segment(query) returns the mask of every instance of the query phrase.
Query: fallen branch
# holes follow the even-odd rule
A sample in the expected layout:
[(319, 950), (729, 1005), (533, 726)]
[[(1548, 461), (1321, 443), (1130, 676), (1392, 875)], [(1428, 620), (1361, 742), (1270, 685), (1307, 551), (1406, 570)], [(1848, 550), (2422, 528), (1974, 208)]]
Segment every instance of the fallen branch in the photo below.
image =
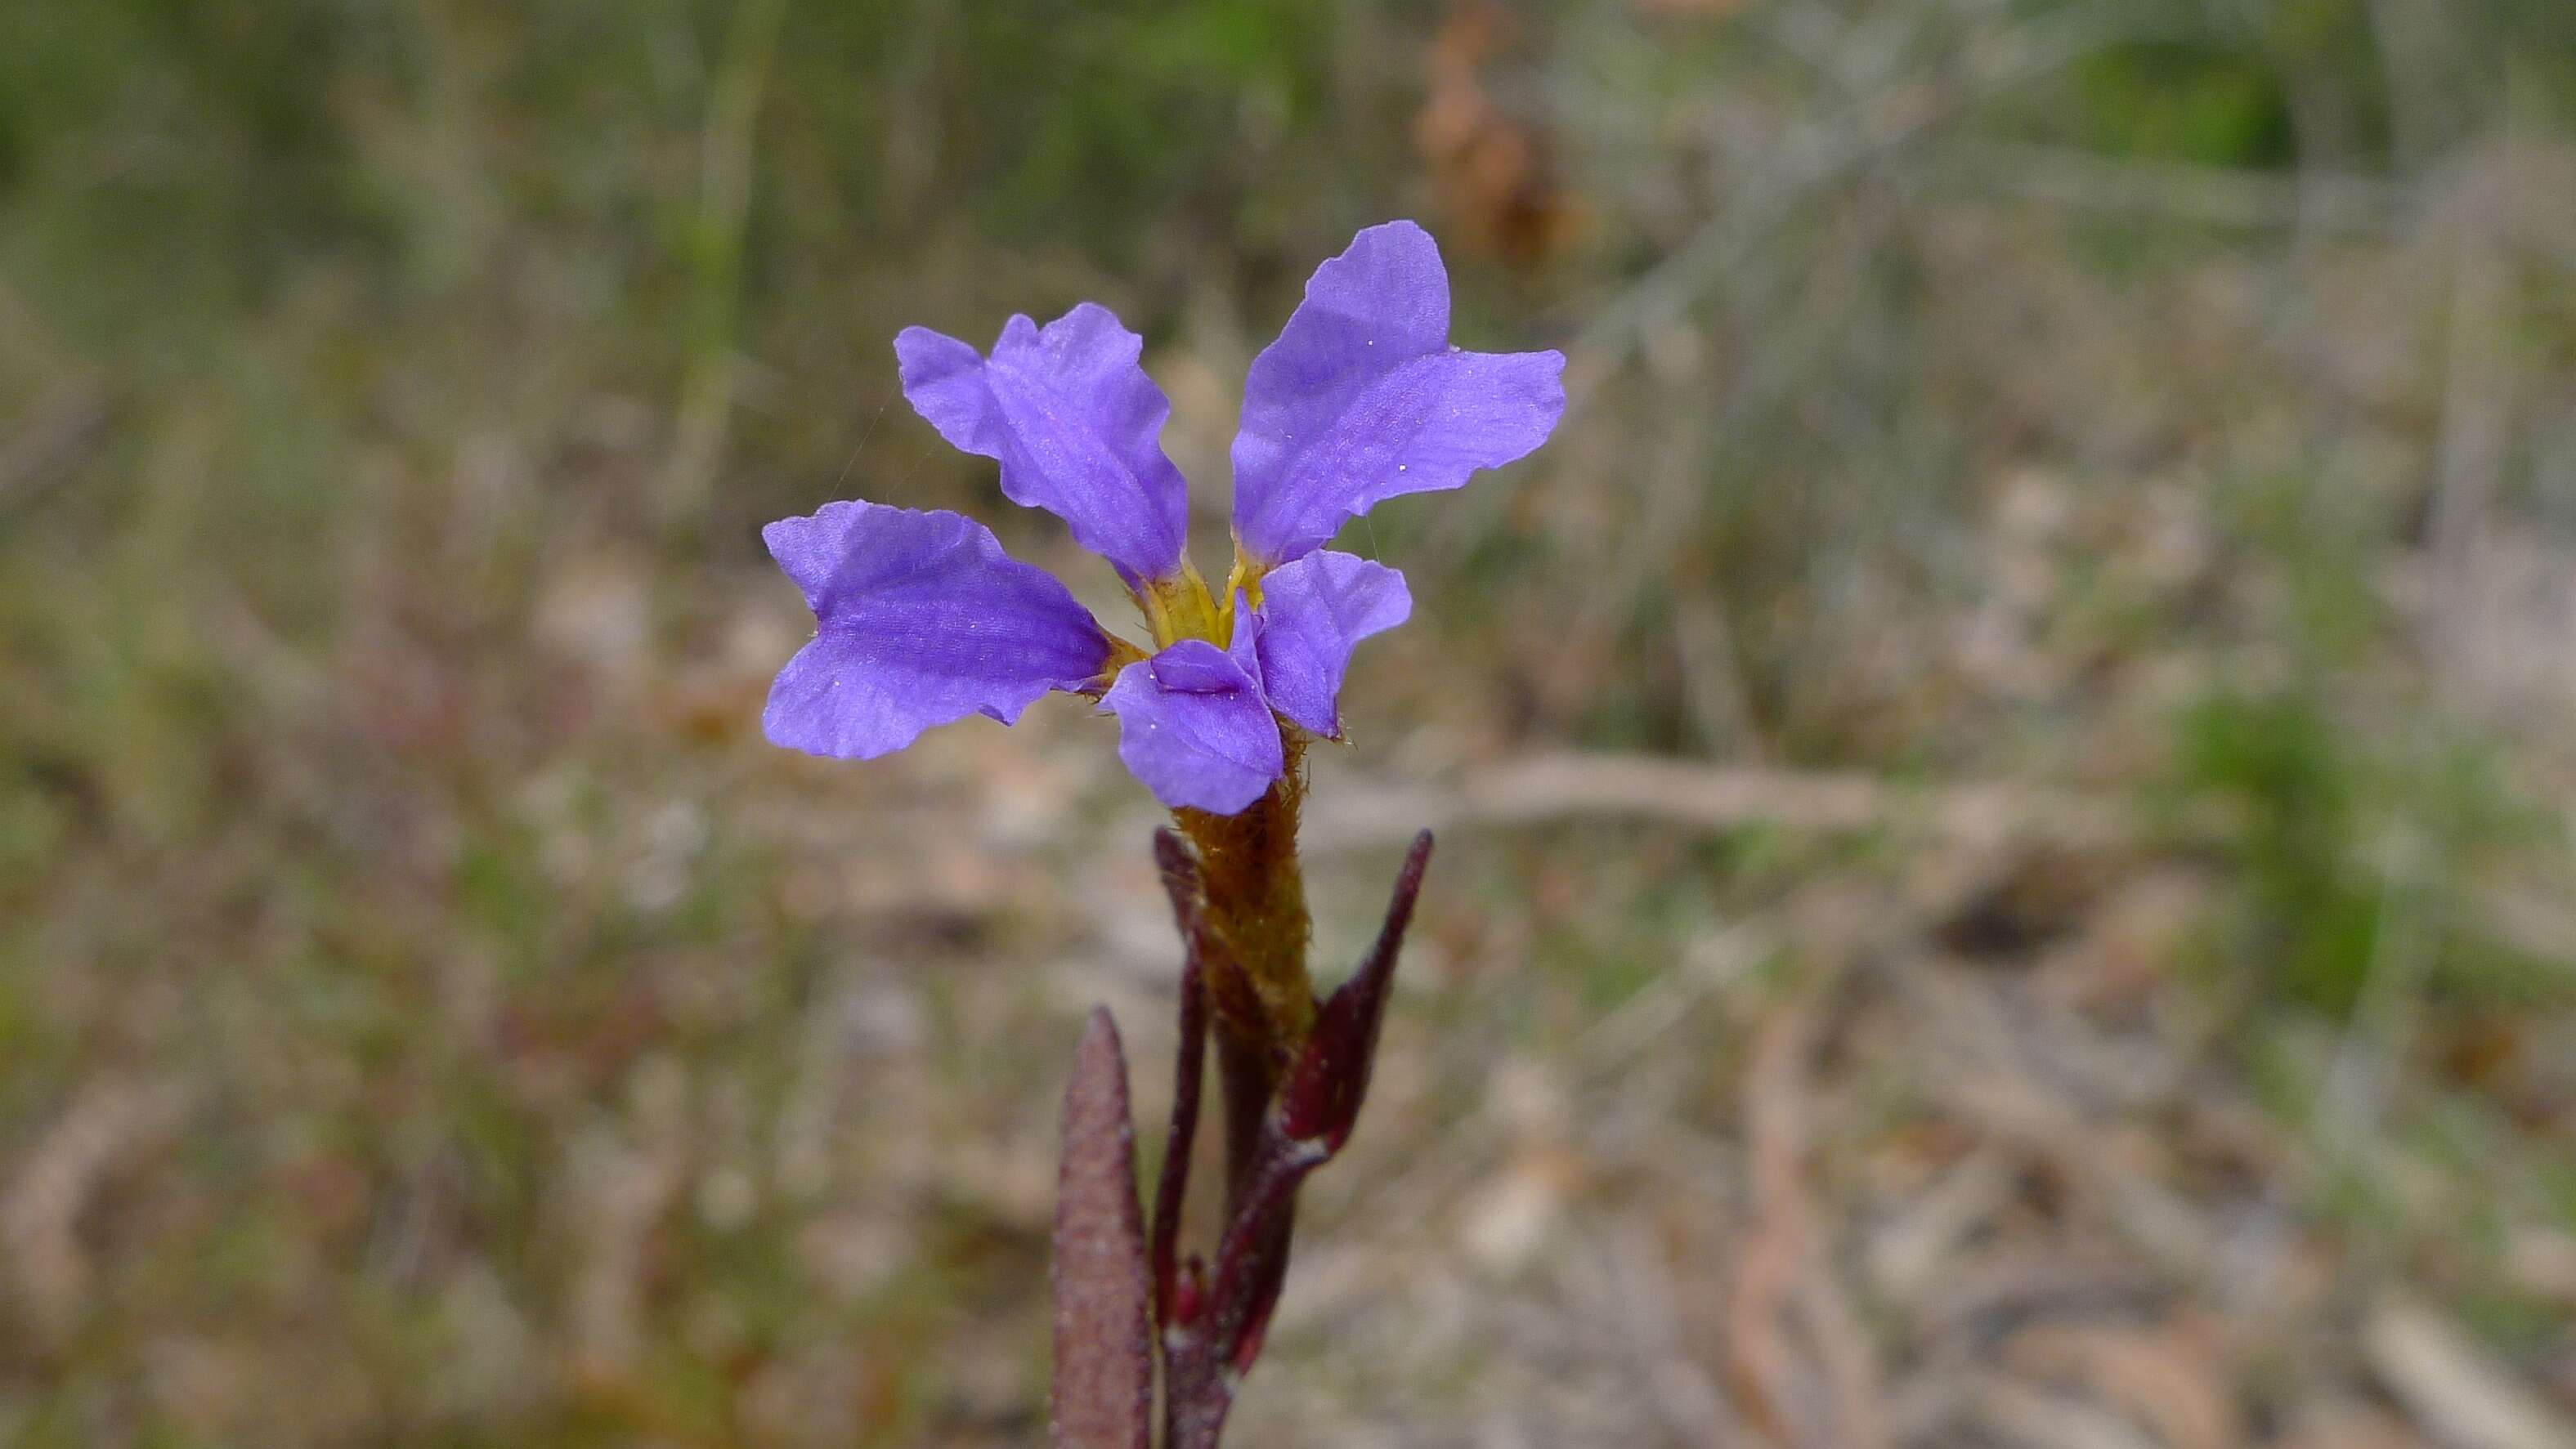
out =
[(1769, 826), (1837, 834), (1912, 826), (1967, 843), (2036, 835), (2078, 844), (2118, 844), (2133, 834), (2116, 802), (1999, 781), (1915, 787), (1861, 772), (1820, 772), (1744, 766), (1714, 766), (1648, 756), (1566, 753), (1534, 756), (1476, 770), (1446, 789), (1376, 788), (1337, 792), (1337, 808), (1313, 814), (1306, 833), (1310, 849), (1368, 849), (1399, 843), (1428, 819), (1437, 829), (1465, 825), (1519, 826), (1595, 817), (1623, 817), (1716, 830)]

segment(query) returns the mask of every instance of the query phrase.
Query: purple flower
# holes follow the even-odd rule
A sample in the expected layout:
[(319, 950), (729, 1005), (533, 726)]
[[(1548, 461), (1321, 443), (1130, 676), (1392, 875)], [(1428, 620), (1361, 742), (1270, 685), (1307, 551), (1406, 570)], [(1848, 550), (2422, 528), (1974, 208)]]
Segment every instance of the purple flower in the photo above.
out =
[(1522, 458), (1544, 440), (1564, 409), (1560, 353), (1470, 353), (1448, 345), (1448, 282), (1434, 241), (1403, 220), (1367, 229), (1316, 272), (1280, 337), (1253, 361), (1235, 444), (1234, 566), (1224, 589), (1212, 592), (1186, 555), (1187, 485), (1157, 441), (1171, 407), (1140, 366), (1141, 340), (1104, 308), (1085, 303), (1043, 327), (1014, 315), (989, 353), (922, 327), (895, 339), (902, 383), (911, 405), (955, 447), (998, 461), (1004, 495), (1063, 518), (1080, 544), (1109, 561), (1142, 612), (1157, 653), (1112, 637), (1051, 575), (1007, 556), (989, 530), (964, 516), (849, 501), (768, 525), (763, 538), (817, 615), (818, 633), (777, 676), (763, 720), (771, 741), (821, 755), (866, 759), (905, 747), (924, 729), (979, 712), (1008, 723), (1050, 689), (1091, 695), (1120, 720), (1120, 757), (1165, 805), (1234, 814), (1256, 801), (1286, 768), (1281, 724), (1339, 739), (1338, 692), (1355, 644), (1408, 618), (1411, 597), (1395, 569), (1323, 547), (1347, 520), (1392, 495), (1460, 487), (1474, 471)]

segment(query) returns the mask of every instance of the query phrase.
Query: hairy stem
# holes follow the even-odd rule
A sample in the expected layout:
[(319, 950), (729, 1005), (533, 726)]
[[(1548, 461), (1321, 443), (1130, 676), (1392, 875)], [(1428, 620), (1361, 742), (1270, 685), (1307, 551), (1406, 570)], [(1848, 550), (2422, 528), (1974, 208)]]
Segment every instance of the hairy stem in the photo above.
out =
[(1314, 1020), (1315, 1002), (1306, 962), (1311, 929), (1297, 854), (1297, 829), (1305, 784), (1303, 735), (1286, 729), (1287, 769), (1258, 802), (1237, 815), (1223, 816), (1187, 809), (1176, 812), (1177, 822), (1197, 852), (1209, 925), (1223, 948), (1206, 984), (1222, 1056), (1229, 1038), (1267, 1058), (1265, 1077), (1274, 1080), (1302, 1043)]

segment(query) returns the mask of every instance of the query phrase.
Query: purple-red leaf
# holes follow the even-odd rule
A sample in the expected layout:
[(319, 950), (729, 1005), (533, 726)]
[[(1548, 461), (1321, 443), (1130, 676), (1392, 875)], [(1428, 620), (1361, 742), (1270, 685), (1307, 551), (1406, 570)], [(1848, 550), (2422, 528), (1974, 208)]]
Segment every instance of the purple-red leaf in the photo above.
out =
[(1203, 886), (1195, 862), (1180, 839), (1169, 830), (1155, 832), (1154, 851), (1184, 944), (1184, 964), (1179, 984), (1177, 1045), (1172, 1114), (1156, 1190), (1150, 1248), (1154, 1318), (1158, 1326), (1172, 1324), (1177, 1242), (1197, 1124), (1203, 1073), (1206, 1016), (1204, 975), (1206, 929)]
[(1365, 1097), (1396, 962), (1417, 901), (1433, 842), (1430, 831), (1418, 833), (1400, 871), (1380, 934), (1357, 970), (1325, 1001), (1309, 1037), (1281, 1089), (1277, 1110), (1281, 1132), (1292, 1142), (1319, 1144), (1326, 1156), (1339, 1150), (1349, 1137)]
[(1238, 1382), (1257, 1356), (1287, 1268), (1297, 1191), (1304, 1178), (1338, 1152), (1348, 1139), (1365, 1098), (1393, 971), (1416, 904), (1433, 842), (1428, 831), (1417, 835), (1398, 878), (1380, 936), (1358, 969), (1326, 1002), (1260, 1129), (1204, 1294), (1194, 1290), (1180, 1295), (1195, 1311), (1175, 1315), (1180, 1333), (1167, 1336), (1167, 1449), (1214, 1449)]
[(1134, 1148), (1126, 1069), (1117, 1029), (1105, 1008), (1094, 1008), (1079, 1047), (1064, 1109), (1064, 1147), (1054, 1230), (1052, 1442), (1059, 1449), (1149, 1449), (1154, 1366), (1146, 1247), (1134, 1179)]

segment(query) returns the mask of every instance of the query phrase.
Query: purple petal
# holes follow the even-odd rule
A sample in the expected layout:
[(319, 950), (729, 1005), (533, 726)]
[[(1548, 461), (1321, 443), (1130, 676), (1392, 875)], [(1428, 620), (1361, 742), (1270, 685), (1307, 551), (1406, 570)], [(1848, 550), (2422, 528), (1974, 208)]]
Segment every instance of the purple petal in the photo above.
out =
[(1225, 652), (1241, 671), (1258, 685), (1263, 685), (1263, 667), (1260, 662), (1259, 643), (1264, 631), (1265, 623), (1259, 611), (1251, 604), (1245, 591), (1238, 589), (1234, 596), (1232, 636)]
[(1149, 659), (1125, 666), (1103, 699), (1102, 707), (1119, 715), (1121, 761), (1167, 806), (1234, 814), (1253, 804), (1284, 771), (1284, 754), (1278, 726), (1254, 678), (1226, 652), (1203, 640), (1182, 640)]
[(822, 755), (866, 760), (901, 749), (926, 728), (981, 711), (1007, 724), (1049, 689), (1076, 689), (1100, 676), (1110, 649), (1098, 624), (1058, 581), (1041, 569), (1008, 557), (989, 529), (952, 511), (924, 512), (860, 502), (835, 502), (812, 516), (781, 519), (762, 530), (773, 556), (803, 592), (818, 621), (818, 635), (792, 658), (773, 684), (763, 719), (767, 735), (776, 744)]
[(1081, 545), (1118, 566), (1129, 585), (1173, 575), (1181, 562), (1187, 523), (1186, 484), (1158, 444), (1170, 404), (1138, 364), (1142, 341), (1105, 308), (1085, 302), (1040, 330), (1026, 315), (1009, 318), (987, 361), (968, 344), (922, 327), (906, 328), (895, 341), (906, 398), (953, 446), (1001, 462), (1001, 490), (1016, 503), (1045, 509), (1064, 519)]
[(1361, 231), (1344, 254), (1321, 265), (1280, 337), (1256, 358), (1247, 377), (1241, 429), (1233, 445), (1235, 535), (1249, 554), (1270, 565), (1288, 562), (1326, 544), (1344, 521), (1389, 496), (1460, 487), (1476, 469), (1511, 463), (1543, 443), (1564, 409), (1561, 353), (1490, 354), (1459, 351), (1448, 345), (1449, 296), (1446, 276), (1434, 240), (1411, 221), (1397, 221)]
[(1401, 573), (1374, 562), (1335, 551), (1316, 551), (1264, 575), (1258, 652), (1262, 685), (1273, 708), (1310, 731), (1331, 738), (1341, 737), (1337, 699), (1351, 653), (1359, 640), (1402, 624), (1410, 613), (1410, 595)]

